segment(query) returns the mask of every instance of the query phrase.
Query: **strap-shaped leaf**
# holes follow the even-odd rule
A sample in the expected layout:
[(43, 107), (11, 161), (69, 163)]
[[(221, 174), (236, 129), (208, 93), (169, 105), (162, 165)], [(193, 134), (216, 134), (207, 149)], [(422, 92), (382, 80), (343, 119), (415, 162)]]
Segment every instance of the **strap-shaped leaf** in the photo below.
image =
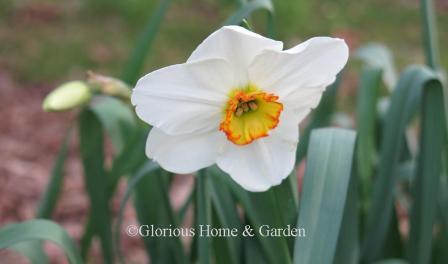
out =
[(376, 264), (407, 264), (408, 262), (404, 261), (406, 260), (396, 259), (387, 259), (385, 260), (380, 261), (373, 263)]
[(196, 185), (195, 193), (196, 191), (195, 207), (196, 233), (198, 256), (198, 262), (201, 264), (208, 264), (212, 263), (212, 240), (210, 236), (200, 234), (201, 226), (204, 227), (212, 223), (211, 219), (212, 215), (211, 208), (211, 199), (209, 187), (208, 182), (206, 170), (200, 170), (196, 178)]
[(439, 185), (441, 184), (442, 164), (442, 153), (447, 143), (446, 137), (443, 92), (442, 83), (438, 80), (435, 79), (427, 81), (424, 85), (422, 103), (422, 118), (420, 140), (420, 149), (418, 157), (417, 169), (413, 186), (411, 216), (411, 223), (408, 252), (408, 258), (410, 263), (429, 263), (431, 255), (433, 237), (432, 232), (436, 214)]
[[(446, 224), (442, 226), (442, 227), (439, 234), (434, 241), (435, 242), (432, 261), (435, 263), (448, 263), (448, 251), (446, 250), (446, 246), (448, 243), (448, 228)], [(444, 207), (443, 210), (446, 211), (446, 207)]]
[(103, 128), (100, 120), (94, 112), (88, 109), (84, 109), (79, 116), (79, 140), (80, 152), (84, 170), (84, 179), (90, 202), (90, 218), (91, 224), (90, 228), (93, 228), (93, 232), (99, 235), (101, 242), (104, 259), (105, 263), (112, 263), (113, 259), (111, 223), (111, 219), (108, 202), (108, 187), (109, 183), (104, 169)]
[(42, 242), (38, 240), (25, 240), (25, 241), (17, 243), (9, 247), (12, 249), (27, 257), (29, 261), (33, 264), (46, 264), (50, 263), (48, 258), (42, 248)]
[(312, 131), (308, 155), (302, 194), (300, 200), (299, 217), (297, 227), (305, 229), (305, 237), (297, 237), (294, 252), (294, 263), (301, 264), (328, 263), (333, 263), (335, 257), (336, 247), (342, 222), (352, 167), (352, 162), (354, 153), (356, 134), (352, 130), (333, 129), (318, 129)]
[[(215, 177), (221, 177), (222, 180), (225, 181), (235, 195), (237, 199), (241, 204), (251, 227), (257, 230), (263, 225), (268, 225), (272, 228), (285, 228), (284, 223), (287, 221), (284, 214), (285, 204), (279, 204), (279, 203), (276, 197), (276, 189), (281, 189), (281, 186), (276, 186), (265, 192), (259, 193), (248, 192), (232, 181), (230, 177), (216, 167), (212, 167), (207, 170)], [(264, 256), (267, 263), (291, 263), (291, 258), (288, 246), (288, 240), (284, 237), (260, 237), (256, 231), (255, 236), (249, 239), (257, 239), (259, 243), (254, 243), (261, 246), (262, 250), (258, 253)], [(281, 185), (289, 185), (290, 181), (285, 179)], [(285, 208), (290, 208), (287, 204)]]
[(83, 263), (77, 251), (76, 246), (65, 230), (55, 223), (47, 220), (31, 220), (24, 222), (15, 224), (11, 224), (0, 229), (0, 249), (3, 249), (24, 241), (35, 240), (46, 240), (54, 242), (62, 248), (71, 264), (81, 264)]
[(439, 52), (437, 31), (436, 14), (434, 10), (433, 0), (420, 0), (420, 8), (423, 20), (422, 27), (423, 31), (424, 49), (428, 66), (436, 70), (439, 66)]
[(68, 151), (68, 146), (71, 135), (71, 127), (67, 132), (64, 138), (56, 159), (53, 166), (49, 182), (46, 191), (44, 192), (44, 196), (40, 202), (39, 206), (36, 213), (36, 218), (43, 218), (50, 219), (53, 212), (60, 193), (61, 188), (64, 174), (64, 166)]
[(145, 127), (139, 127), (135, 129), (133, 134), (127, 136), (127, 140), (123, 150), (119, 155), (115, 156), (113, 161), (112, 166), (109, 172), (110, 182), (109, 197), (113, 194), (120, 178), (124, 175), (128, 175), (134, 172), (148, 160), (145, 154), (145, 150), (146, 142), (148, 134), (148, 129)]
[(361, 180), (363, 204), (367, 202), (371, 184), (374, 163), (374, 159), (376, 154), (375, 141), (376, 124), (377, 120), (376, 110), (382, 74), (382, 70), (378, 67), (364, 66), (362, 70), (358, 91), (357, 112), (358, 137), (357, 150), (357, 166), (358, 174)]
[(171, 0), (160, 0), (160, 3), (158, 7), (154, 12), (147, 23), (141, 37), (139, 39), (129, 59), (129, 61), (124, 70), (123, 76), (123, 80), (130, 85), (134, 85), (141, 71), (144, 64), (144, 60), (154, 41), (156, 35), (159, 29), (163, 19), (168, 9)]
[[(286, 179), (279, 185), (274, 187), (273, 190), (276, 203), (281, 209), (280, 214), (283, 227), (287, 227), (289, 224), (292, 228), (296, 224), (297, 220), (298, 212), (298, 177), (295, 169), (287, 179)], [(290, 254), (291, 256), (294, 249), (295, 238), (292, 236), (288, 236), (290, 237), (286, 237)]]
[(237, 25), (241, 23), (244, 19), (249, 17), (254, 11), (261, 10), (265, 10), (269, 12), (271, 15), (274, 11), (274, 7), (271, 0), (251, 0), (253, 1), (248, 1), (241, 4), (240, 8), (229, 17), (228, 18), (223, 24), (226, 25)]
[[(67, 156), (68, 155), (69, 143), (72, 133), (71, 134), (72, 129), (70, 126), (65, 135), (52, 169), (49, 182), (37, 209), (36, 214), (36, 218), (52, 219), (51, 217), (59, 197), (63, 181), (64, 173), (64, 167)], [(32, 263), (48, 263), (48, 259), (43, 251), (41, 242), (37, 241), (24, 241), (26, 242), (19, 243), (13, 246), (14, 249), (27, 256)]]
[(102, 96), (96, 96), (94, 102), (90, 105), (90, 109), (96, 114), (98, 119), (101, 121), (102, 125), (111, 139), (116, 153), (120, 154), (126, 146), (127, 142), (134, 134), (137, 128), (136, 125), (135, 115), (129, 106), (124, 103), (120, 100), (112, 97)]
[(422, 90), (428, 82), (432, 81), (437, 79), (435, 73), (425, 67), (411, 66), (405, 70), (401, 76), (393, 93), (389, 107), (385, 117), (382, 135), (382, 142), (378, 169), (378, 173), (375, 179), (372, 194), (371, 206), (368, 214), (366, 235), (363, 247), (362, 254), (366, 261), (372, 261), (378, 258), (384, 246), (385, 239), (389, 229), (393, 207), (395, 186), (398, 178), (396, 171), (399, 165), (400, 157), (404, 146), (403, 139), (406, 127), (419, 108)]
[(147, 161), (141, 168), (138, 172), (133, 175), (129, 180), (125, 194), (121, 200), (116, 223), (115, 228), (115, 244), (117, 248), (116, 253), (119, 259), (123, 263), (125, 263), (121, 249), (121, 234), (123, 219), (124, 211), (125, 207), (133, 192), (137, 185), (143, 177), (147, 176), (149, 174), (161, 168), (155, 163), (151, 161)]
[[(242, 224), (237, 209), (235, 200), (231, 193), (230, 189), (220, 177), (212, 177), (215, 175), (209, 175), (207, 181), (212, 203), (212, 222), (214, 227), (221, 228), (225, 228), (241, 230)], [(216, 256), (216, 262), (225, 264), (230, 263), (239, 263), (241, 254), (242, 240), (241, 236), (231, 237), (219, 237), (213, 238), (214, 255)]]
[[(133, 171), (145, 161), (144, 151), (147, 129), (137, 126), (135, 116), (130, 108), (121, 101), (115, 98), (103, 96), (98, 96), (90, 106), (89, 111), (95, 114), (96, 118), (100, 121), (101, 125), (110, 137), (116, 152), (112, 165), (112, 167), (107, 176), (104, 176), (104, 182), (107, 186), (107, 200), (109, 200), (113, 194), (120, 177)], [(91, 240), (96, 232), (93, 223), (97, 220), (91, 219), (95, 216), (89, 215), (83, 236), (81, 240), (81, 255), (85, 258), (90, 247)]]
[(396, 84), (397, 80), (397, 75), (392, 54), (388, 48), (382, 44), (378, 43), (370, 43), (365, 45), (358, 49), (355, 56), (362, 61), (367, 65), (373, 68), (381, 69), (383, 73), (382, 77), (383, 81), (390, 90), (392, 90)]
[(359, 263), (360, 252), (359, 239), (359, 217), (358, 206), (359, 202), (358, 189), (358, 176), (353, 172), (350, 180), (349, 187), (344, 209), (344, 213), (339, 234), (337, 245), (336, 253), (334, 261), (335, 264), (355, 264)]
[[(141, 225), (154, 225), (155, 228), (175, 228), (180, 226), (173, 211), (168, 197), (169, 187), (166, 183), (167, 173), (159, 168), (154, 170), (150, 168), (145, 171), (145, 166), (133, 177), (142, 177), (134, 186), (134, 204), (138, 219)], [(147, 252), (151, 259), (151, 263), (187, 263), (188, 260), (185, 254), (179, 237), (167, 237), (145, 236), (142, 238)], [(145, 176), (138, 176), (143, 174)]]
[(256, 239), (248, 236), (243, 238), (244, 242), (244, 262), (242, 263), (253, 264), (266, 264), (270, 263), (265, 256), (259, 240)]

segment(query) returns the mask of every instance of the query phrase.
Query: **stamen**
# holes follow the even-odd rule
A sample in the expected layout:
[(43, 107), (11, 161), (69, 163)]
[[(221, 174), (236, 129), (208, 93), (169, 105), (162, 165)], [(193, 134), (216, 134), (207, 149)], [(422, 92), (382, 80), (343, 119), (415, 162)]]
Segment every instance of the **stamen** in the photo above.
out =
[(252, 111), (254, 111), (258, 109), (258, 105), (253, 101), (250, 101), (249, 103), (248, 101), (248, 105)]
[(237, 145), (244, 145), (249, 144), (259, 138), (269, 136), (269, 131), (275, 128), (279, 122), (279, 116), (283, 109), (283, 105), (278, 101), (278, 97), (273, 94), (269, 94), (257, 89), (248, 87), (250, 88), (236, 90), (229, 94), (229, 99), (227, 103), (222, 122), (219, 129), (225, 133), (227, 137), (227, 139)]
[(239, 117), (243, 114), (244, 111), (243, 108), (239, 107), (238, 107), (235, 112), (235, 114), (238, 118)]

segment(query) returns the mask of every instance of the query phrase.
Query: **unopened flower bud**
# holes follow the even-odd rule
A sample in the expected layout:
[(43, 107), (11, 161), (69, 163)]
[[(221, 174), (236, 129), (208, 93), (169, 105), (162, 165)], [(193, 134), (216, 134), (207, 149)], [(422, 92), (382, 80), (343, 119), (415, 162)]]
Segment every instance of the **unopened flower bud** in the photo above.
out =
[(43, 102), (43, 107), (44, 111), (51, 112), (66, 111), (80, 106), (90, 101), (92, 94), (92, 92), (85, 82), (79, 81), (71, 81), (60, 86), (55, 89), (47, 95)]
[(99, 90), (103, 94), (121, 98), (121, 99), (130, 100), (131, 92), (131, 88), (127, 84), (120, 80), (112, 77), (106, 76), (89, 71), (88, 74), (88, 83), (95, 89)]

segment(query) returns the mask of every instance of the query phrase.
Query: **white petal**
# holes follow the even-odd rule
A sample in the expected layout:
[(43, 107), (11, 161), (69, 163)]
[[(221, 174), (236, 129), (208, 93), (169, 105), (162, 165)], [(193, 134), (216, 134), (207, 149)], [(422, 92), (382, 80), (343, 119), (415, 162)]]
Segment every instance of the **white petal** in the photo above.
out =
[(209, 166), (215, 163), (218, 153), (227, 139), (222, 132), (216, 131), (199, 134), (190, 134), (174, 136), (169, 135), (154, 127), (149, 134), (146, 146), (146, 153), (148, 157), (158, 162), (161, 167), (170, 172), (183, 174), (190, 173)]
[(267, 137), (256, 140), (250, 144), (241, 146), (228, 142), (223, 153), (217, 157), (217, 164), (221, 169), (229, 174), (233, 180), (247, 190), (259, 192), (265, 191), (271, 187), (277, 185), (290, 174), (294, 167), (298, 136), (298, 129), (296, 125), (289, 123), (274, 132)]
[(283, 43), (280, 41), (276, 41), (265, 37), (238, 26), (225, 26), (213, 33), (201, 43), (191, 55), (188, 60), (188, 62), (212, 58), (223, 58), (233, 65), (232, 67), (238, 75), (236, 77), (239, 81), (239, 85), (247, 85), (248, 78), (247, 73), (247, 68), (255, 57), (264, 50), (276, 50), (281, 51), (283, 47)]
[(284, 141), (288, 141), (292, 144), (297, 144), (299, 140), (299, 124), (310, 111), (300, 111), (292, 111), (291, 109), (285, 108), (282, 112), (280, 116), (280, 121), (276, 128), (275, 128), (269, 132), (269, 136), (264, 139), (268, 139), (271, 137), (278, 137), (284, 140)]
[(338, 72), (342, 70), (348, 59), (348, 48), (343, 39), (339, 39), (326, 37), (315, 37), (289, 50), (281, 51), (266, 50), (255, 58), (249, 69), (250, 81), (264, 90), (270, 91), (279, 96), (282, 102), (288, 104), (293, 104), (298, 107), (309, 107), (314, 108), (319, 102), (321, 95), (325, 88), (333, 82)]
[(132, 102), (136, 107), (136, 113), (143, 120), (153, 126), (160, 128), (165, 132), (172, 135), (188, 133), (209, 131), (217, 129), (222, 117), (222, 109), (227, 99), (227, 94), (234, 86), (234, 78), (230, 67), (226, 61), (221, 59), (211, 59), (190, 63), (174, 65), (158, 70), (148, 74), (139, 80), (132, 94)]

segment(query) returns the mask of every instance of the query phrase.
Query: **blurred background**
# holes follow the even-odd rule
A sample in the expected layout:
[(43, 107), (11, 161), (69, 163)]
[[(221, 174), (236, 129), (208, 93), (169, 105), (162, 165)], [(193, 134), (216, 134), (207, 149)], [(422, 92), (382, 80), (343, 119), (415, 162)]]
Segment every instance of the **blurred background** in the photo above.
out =
[[(85, 79), (87, 69), (110, 76), (120, 77), (136, 41), (158, 2), (154, 0), (67, 0), (63, 1), (47, 0), (0, 0), (0, 227), (9, 223), (33, 218), (39, 200), (46, 186), (53, 161), (64, 133), (75, 117), (75, 113), (44, 113), (41, 108), (42, 101), (46, 94), (59, 84), (74, 79)], [(274, 18), (275, 38), (284, 41), (288, 48), (312, 36), (325, 35), (342, 37), (347, 41), (352, 51), (362, 45), (372, 41), (384, 43), (393, 52), (398, 71), (406, 64), (424, 63), (420, 22), (419, 4), (417, 0), (368, 0), (360, 1), (338, 0), (274, 0), (276, 14)], [(174, 0), (170, 7), (145, 63), (145, 73), (167, 65), (184, 62), (196, 46), (220, 25), (237, 8), (234, 0)], [(53, 219), (67, 229), (71, 236), (78, 240), (82, 234), (84, 221), (88, 212), (88, 202), (83, 185), (82, 168), (78, 158), (76, 144), (72, 143), (66, 170), (62, 196), (59, 201)], [(444, 49), (448, 44), (448, 0), (435, 0), (438, 21), (442, 68), (448, 68), (448, 52)], [(356, 77), (348, 70), (337, 101), (341, 109), (353, 110), (355, 106), (351, 100), (356, 94)], [(138, 262), (145, 258), (144, 250), (138, 239), (123, 237), (126, 259)], [(257, 21), (265, 19), (265, 14), (257, 12), (253, 19), (254, 30), (263, 34), (264, 26), (257, 27)], [(112, 210), (117, 210), (125, 186), (123, 182), (112, 205)], [(50, 246), (53, 259), (63, 261), (65, 257), (62, 252)], [(128, 208), (125, 222), (135, 218), (132, 208)], [(184, 186), (183, 181), (190, 181), (187, 177), (179, 181), (179, 186)], [(0, 250), (0, 261), (5, 253)]]

